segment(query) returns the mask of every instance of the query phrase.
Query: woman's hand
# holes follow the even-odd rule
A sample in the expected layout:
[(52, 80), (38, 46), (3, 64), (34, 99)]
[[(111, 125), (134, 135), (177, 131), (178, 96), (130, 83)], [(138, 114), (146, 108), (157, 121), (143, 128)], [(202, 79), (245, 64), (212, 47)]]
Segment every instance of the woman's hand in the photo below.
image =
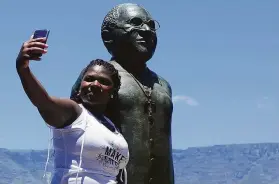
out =
[(66, 126), (70, 124), (77, 118), (78, 118), (82, 111), (81, 107), (75, 102), (69, 99), (63, 99), (54, 97), (49, 95), (42, 85), (32, 72), (29, 66), (29, 61), (32, 60), (38, 61), (41, 60), (41, 56), (47, 52), (46, 38), (42, 38), (32, 39), (32, 38), (23, 44), (19, 53), (16, 62), (17, 72), (19, 76), (24, 90), (26, 94), (32, 103), (39, 111), (46, 123), (54, 127), (59, 128)]
[(44, 42), (46, 42), (46, 38), (40, 38), (32, 39), (31, 37), (31, 39), (27, 41), (24, 43), (23, 44), (17, 58), (16, 62), (16, 66), (18, 70), (29, 67), (29, 61), (31, 60), (40, 61), (43, 54), (47, 53), (47, 51), (48, 45)]

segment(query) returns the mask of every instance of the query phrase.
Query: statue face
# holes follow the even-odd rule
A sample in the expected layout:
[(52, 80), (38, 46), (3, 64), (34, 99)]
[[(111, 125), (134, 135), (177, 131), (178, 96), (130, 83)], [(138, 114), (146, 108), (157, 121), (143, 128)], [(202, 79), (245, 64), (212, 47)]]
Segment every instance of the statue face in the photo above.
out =
[[(135, 60), (148, 61), (153, 55), (156, 49), (157, 41), (156, 31), (159, 27), (159, 23), (151, 18), (150, 14), (143, 8), (137, 5), (133, 4), (125, 4), (120, 6), (117, 11), (119, 16), (115, 18), (114, 26), (113, 26), (108, 30), (102, 31), (103, 40), (111, 40), (111, 45), (106, 45), (111, 54), (117, 58), (121, 58), (127, 60)], [(104, 33), (107, 32), (104, 37)]]

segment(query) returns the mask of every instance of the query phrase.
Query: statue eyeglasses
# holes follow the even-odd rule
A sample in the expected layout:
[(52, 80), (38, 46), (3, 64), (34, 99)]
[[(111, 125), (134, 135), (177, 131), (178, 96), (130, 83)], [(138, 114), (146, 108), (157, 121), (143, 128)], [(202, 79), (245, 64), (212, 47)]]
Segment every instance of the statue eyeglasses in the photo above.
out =
[(153, 19), (148, 19), (150, 20), (145, 21), (138, 17), (134, 17), (126, 21), (125, 22), (125, 23), (121, 25), (114, 24), (115, 29), (116, 28), (119, 28), (125, 30), (127, 32), (131, 31), (132, 29), (136, 29), (140, 30), (144, 28), (142, 27), (145, 25), (147, 25), (150, 30), (154, 32), (158, 30), (160, 27), (160, 25), (158, 21)]

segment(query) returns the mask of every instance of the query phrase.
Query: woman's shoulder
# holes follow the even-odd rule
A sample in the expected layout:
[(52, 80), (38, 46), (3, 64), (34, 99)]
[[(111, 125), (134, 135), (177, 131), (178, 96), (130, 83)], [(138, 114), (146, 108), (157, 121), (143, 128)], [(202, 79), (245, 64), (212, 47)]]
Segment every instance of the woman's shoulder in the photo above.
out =
[(87, 122), (86, 123), (87, 110), (82, 106), (84, 105), (80, 104), (79, 105), (81, 108), (81, 112), (79, 116), (70, 124), (62, 128), (49, 127), (51, 128), (58, 131), (64, 131), (62, 130), (68, 131), (74, 129), (80, 129), (85, 130)]

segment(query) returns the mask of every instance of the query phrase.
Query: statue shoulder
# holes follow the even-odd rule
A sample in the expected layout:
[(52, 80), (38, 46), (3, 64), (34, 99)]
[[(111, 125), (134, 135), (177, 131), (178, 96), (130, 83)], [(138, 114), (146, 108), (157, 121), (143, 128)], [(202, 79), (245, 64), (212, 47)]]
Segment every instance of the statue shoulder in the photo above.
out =
[(129, 74), (120, 64), (115, 61), (110, 61), (110, 65), (111, 63), (119, 73), (120, 76), (123, 77), (127, 77), (127, 74), (129, 77), (128, 73)]
[(160, 85), (166, 90), (170, 97), (172, 97), (172, 90), (171, 86), (168, 81), (161, 76), (157, 74), (153, 71), (149, 69), (152, 73), (152, 75), (155, 75), (158, 79)]
[(163, 87), (165, 87), (167, 91), (170, 96), (171, 98), (172, 96), (172, 90), (171, 86), (168, 81), (163, 78), (164, 77), (158, 76), (158, 78)]
[(113, 65), (117, 70), (121, 70), (122, 68), (118, 63), (114, 61), (110, 61), (109, 63)]

